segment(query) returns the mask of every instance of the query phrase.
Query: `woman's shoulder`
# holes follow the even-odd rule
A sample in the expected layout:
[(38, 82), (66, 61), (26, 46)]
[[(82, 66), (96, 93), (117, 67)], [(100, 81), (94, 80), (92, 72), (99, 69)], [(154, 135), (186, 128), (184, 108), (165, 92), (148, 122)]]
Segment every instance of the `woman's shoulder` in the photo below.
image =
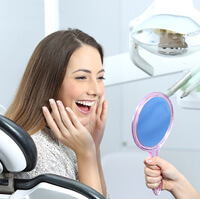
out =
[(30, 172), (19, 174), (17, 175), (24, 175), (21, 177), (25, 178), (29, 178), (45, 173), (52, 173), (63, 176), (72, 178), (73, 179), (77, 179), (77, 166), (76, 157), (73, 152), (73, 151), (61, 144), (50, 129), (46, 128), (37, 132), (31, 136), (34, 141), (35, 142), (38, 154), (37, 163), (35, 169)]
[(59, 142), (57, 138), (49, 128), (46, 127), (41, 130), (40, 130), (32, 135), (31, 136), (36, 145), (37, 149), (41, 148), (45, 149), (46, 148), (59, 148)]
[(66, 156), (70, 159), (76, 162), (76, 158), (74, 153), (72, 150), (61, 143), (59, 141), (52, 131), (47, 127), (45, 127), (45, 128), (39, 131), (32, 135), (32, 137), (36, 145), (38, 152), (41, 155), (39, 156), (48, 155), (46, 154), (52, 155), (58, 158), (59, 156), (67, 158), (66, 157)]

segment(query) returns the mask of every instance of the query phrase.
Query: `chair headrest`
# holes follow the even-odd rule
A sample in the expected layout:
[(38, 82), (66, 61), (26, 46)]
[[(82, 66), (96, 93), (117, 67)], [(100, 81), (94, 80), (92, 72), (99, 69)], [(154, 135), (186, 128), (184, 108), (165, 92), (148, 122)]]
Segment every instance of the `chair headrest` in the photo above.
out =
[(11, 120), (2, 115), (0, 115), (0, 163), (2, 163), (6, 170), (12, 172), (28, 171), (32, 170), (35, 166), (37, 161), (37, 152), (35, 144), (30, 135), (22, 128), (14, 122)]

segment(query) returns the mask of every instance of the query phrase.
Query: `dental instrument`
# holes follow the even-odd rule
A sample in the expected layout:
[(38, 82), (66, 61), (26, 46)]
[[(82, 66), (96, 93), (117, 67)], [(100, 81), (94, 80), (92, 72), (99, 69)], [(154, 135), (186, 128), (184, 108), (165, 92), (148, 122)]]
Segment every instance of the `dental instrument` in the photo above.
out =
[(197, 79), (187, 87), (183, 93), (182, 92), (181, 98), (183, 98), (187, 96), (193, 91), (200, 85), (200, 77)]
[(196, 74), (194, 73), (196, 73), (200, 70), (200, 66), (196, 66), (198, 67), (195, 67), (190, 70), (182, 77), (171, 87), (168, 89), (166, 94), (169, 98), (171, 96), (179, 89), (190, 79)]

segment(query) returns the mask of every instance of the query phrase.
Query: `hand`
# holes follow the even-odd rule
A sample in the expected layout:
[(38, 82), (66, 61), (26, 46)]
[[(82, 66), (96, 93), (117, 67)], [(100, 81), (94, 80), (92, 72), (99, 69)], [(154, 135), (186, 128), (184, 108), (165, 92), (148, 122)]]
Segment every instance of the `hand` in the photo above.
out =
[(67, 108), (67, 112), (63, 105), (61, 101), (57, 101), (57, 103), (52, 99), (50, 99), (50, 105), (52, 110), (50, 114), (49, 109), (48, 111), (47, 107), (43, 107), (43, 113), (48, 125), (54, 133), (59, 140), (65, 145), (72, 149), (76, 154), (77, 155), (86, 155), (92, 151), (92, 150), (95, 151), (95, 146), (92, 137), (88, 131), (80, 122), (76, 116), (71, 109)]
[(176, 181), (178, 181), (180, 177), (180, 173), (173, 165), (157, 156), (153, 158), (149, 157), (148, 157), (144, 160), (144, 164), (146, 165), (145, 169), (144, 173), (145, 171), (146, 186), (149, 188), (153, 189), (158, 187), (162, 180), (162, 190), (165, 190), (172, 191), (172, 190), (175, 185)]
[(145, 165), (146, 165), (145, 169), (146, 183), (147, 187), (153, 189), (158, 187), (161, 181), (162, 181), (162, 190), (166, 190), (170, 191), (173, 196), (177, 199), (200, 199), (200, 195), (194, 188), (190, 183), (173, 165), (157, 156), (153, 158), (149, 157), (144, 160)]
[(99, 150), (100, 144), (103, 137), (105, 127), (106, 123), (107, 113), (107, 102), (108, 101), (104, 100), (104, 96), (102, 96), (99, 101), (99, 103), (96, 103), (94, 107), (93, 108), (91, 115), (91, 120), (88, 126), (86, 126), (86, 127), (90, 133), (94, 141), (96, 148), (96, 150)]

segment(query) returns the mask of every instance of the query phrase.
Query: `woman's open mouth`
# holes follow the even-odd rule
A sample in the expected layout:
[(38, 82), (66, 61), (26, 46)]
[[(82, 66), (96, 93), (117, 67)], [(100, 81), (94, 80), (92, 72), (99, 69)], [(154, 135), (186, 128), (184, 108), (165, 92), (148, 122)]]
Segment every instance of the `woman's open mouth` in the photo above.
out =
[(78, 100), (80, 101), (76, 101), (76, 105), (77, 105), (79, 111), (84, 114), (89, 114), (91, 111), (92, 106), (94, 105), (95, 101), (88, 101)]

